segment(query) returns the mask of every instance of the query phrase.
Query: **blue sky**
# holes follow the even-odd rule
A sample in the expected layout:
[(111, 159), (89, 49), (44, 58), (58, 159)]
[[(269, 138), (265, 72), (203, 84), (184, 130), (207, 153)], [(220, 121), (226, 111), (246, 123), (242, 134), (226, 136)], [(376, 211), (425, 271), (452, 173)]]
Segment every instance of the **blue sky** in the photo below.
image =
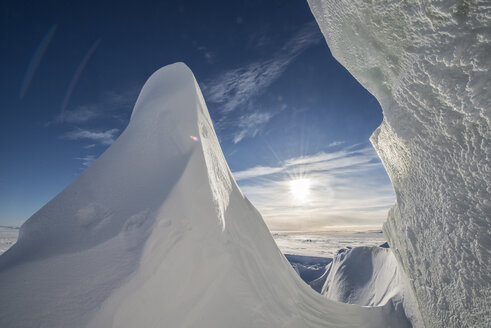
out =
[[(376, 101), (331, 55), (305, 0), (289, 1), (263, 1), (81, 2), (45, 1), (41, 2), (3, 1), (0, 13), (2, 58), (1, 65), (0, 104), (3, 118), (0, 122), (0, 224), (19, 225), (71, 182), (118, 137), (127, 124), (138, 93), (147, 78), (158, 68), (182, 60), (193, 70), (203, 92), (226, 158), (242, 189), (262, 213), (271, 229), (316, 230), (335, 227), (381, 225), (394, 198), (390, 181), (367, 139), (382, 120), (381, 109)], [(300, 202), (295, 198), (289, 180), (309, 179), (309, 198)]]

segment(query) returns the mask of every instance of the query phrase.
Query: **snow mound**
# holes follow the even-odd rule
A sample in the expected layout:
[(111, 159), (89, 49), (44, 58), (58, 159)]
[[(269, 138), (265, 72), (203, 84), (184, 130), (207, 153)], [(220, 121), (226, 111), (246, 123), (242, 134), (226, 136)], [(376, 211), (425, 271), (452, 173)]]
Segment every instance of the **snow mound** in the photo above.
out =
[(185, 64), (177, 63), (160, 69), (150, 77), (141, 91), (128, 126), (111, 147), (70, 185), (29, 219), (21, 228), (18, 242), (0, 257), (0, 327), (9, 327), (318, 327), (400, 327), (400, 320), (395, 311), (382, 307), (369, 308), (329, 301), (314, 291), (300, 279), (277, 247), (261, 216), (239, 190), (224, 159), (203, 98), (193, 74)]
[(329, 267), (321, 293), (330, 299), (341, 302), (366, 306), (384, 306), (390, 303), (402, 317), (409, 317), (414, 326), (421, 326), (422, 324), (414, 297), (405, 280), (405, 276), (401, 273), (394, 255), (389, 249), (378, 247), (355, 247), (340, 250)]
[(307, 0), (335, 58), (351, 72), (379, 101), (383, 109), (384, 121), (372, 136), (371, 140), (382, 160), (392, 181), (396, 194), (396, 203), (390, 212), (384, 231), (393, 251), (408, 277), (417, 299), (426, 327), (491, 327), (491, 270), (490, 177), (491, 131), (490, 127), (491, 47), (491, 9), (489, 1), (420, 1)]

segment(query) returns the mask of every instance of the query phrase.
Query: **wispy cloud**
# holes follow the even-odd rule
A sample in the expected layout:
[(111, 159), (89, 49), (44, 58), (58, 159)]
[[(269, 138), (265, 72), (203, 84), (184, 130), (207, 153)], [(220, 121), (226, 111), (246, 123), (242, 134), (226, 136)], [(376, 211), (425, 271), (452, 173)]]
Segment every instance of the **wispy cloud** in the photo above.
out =
[(334, 141), (330, 143), (329, 142), (328, 147), (333, 147), (341, 145), (345, 143), (344, 141)]
[(324, 152), (319, 153), (309, 156), (303, 156), (289, 159), (284, 163), (285, 167), (299, 169), (303, 172), (324, 172), (322, 171), (345, 170), (354, 167), (370, 167), (374, 165), (381, 165), (380, 161), (376, 153), (372, 147), (365, 147), (360, 149), (347, 148), (337, 151), (328, 153)]
[(78, 158), (75, 159), (82, 161), (82, 165), (85, 167), (87, 167), (91, 165), (95, 160), (96, 159), (94, 155), (86, 155), (86, 156)]
[(243, 67), (236, 68), (223, 73), (216, 78), (204, 84), (203, 89), (207, 101), (220, 104), (222, 112), (227, 113), (233, 111), (239, 106), (249, 101), (260, 94), (283, 73), (289, 64), (304, 51), (311, 46), (319, 43), (323, 38), (314, 21), (304, 26), (271, 58), (265, 60), (253, 62)]
[(109, 145), (113, 143), (116, 135), (119, 131), (118, 129), (111, 129), (104, 131), (93, 131), (82, 129), (77, 129), (72, 131), (71, 131), (64, 135), (63, 138), (71, 140), (76, 140), (85, 139), (95, 141), (100, 143), (104, 145)]
[(98, 109), (96, 106), (88, 105), (82, 105), (68, 111), (65, 111), (63, 115), (59, 114), (55, 119), (55, 123), (63, 123), (76, 124), (85, 123), (89, 121), (100, 117), (102, 113)]
[[(306, 24), (294, 35), (270, 58), (256, 61), (237, 68), (226, 71), (200, 85), (208, 103), (209, 102), (218, 104), (222, 116), (215, 126), (220, 130), (230, 126), (234, 127), (236, 131), (232, 136), (233, 142), (237, 143), (248, 137), (253, 137), (259, 134), (271, 119), (285, 108), (284, 106), (276, 110), (258, 111), (255, 102), (255, 98), (265, 92), (270, 85), (279, 78), (289, 65), (302, 53), (311, 46), (320, 43), (323, 37), (314, 21)], [(229, 121), (227, 117), (237, 110), (245, 113), (237, 118), (237, 114)]]
[(273, 167), (259, 166), (255, 166), (257, 167), (250, 168), (242, 171), (234, 172), (233, 174), (236, 181), (260, 177), (260, 176), (264, 176), (274, 174), (282, 171), (285, 169), (282, 167)]
[[(257, 166), (246, 170), (233, 173), (245, 194), (261, 212), (270, 228), (274, 230), (320, 230), (336, 225), (354, 226), (363, 225), (380, 225), (385, 221), (388, 210), (393, 203), (395, 198), (392, 186), (379, 159), (372, 147), (349, 147), (333, 152), (325, 152), (287, 159), (274, 167)], [(298, 179), (308, 179), (310, 183), (310, 193), (307, 202), (300, 202), (296, 201), (290, 186), (290, 181)]]
[(239, 118), (237, 125), (238, 125), (238, 131), (234, 135), (233, 141), (235, 144), (241, 141), (244, 137), (248, 136), (253, 137), (257, 135), (261, 130), (264, 125), (275, 115), (271, 112), (254, 112), (249, 114), (246, 114)]
[(72, 124), (83, 124), (95, 120), (109, 117), (113, 118), (118, 117), (125, 113), (130, 113), (130, 110), (136, 99), (138, 92), (136, 88), (131, 88), (121, 92), (110, 91), (103, 94), (100, 101), (83, 104), (67, 109), (63, 113), (60, 113), (44, 125), (49, 126), (53, 124), (59, 124), (63, 123)]
[(381, 164), (376, 153), (372, 147), (364, 147), (360, 148), (351, 146), (334, 152), (321, 152), (305, 156), (293, 157), (282, 161), (278, 167), (270, 167), (258, 166), (242, 171), (238, 171), (233, 173), (236, 180), (240, 180), (252, 178), (280, 172), (285, 172), (289, 173), (302, 172), (302, 174), (309, 174), (316, 171), (338, 170), (349, 168), (353, 166), (379, 166)]
[[(109, 91), (102, 94), (99, 101), (84, 104), (71, 108), (67, 108), (64, 112), (57, 115), (50, 121), (45, 124), (45, 128), (55, 124), (65, 124), (69, 126), (71, 131), (64, 133), (60, 136), (62, 139), (73, 140), (86, 140), (91, 142), (81, 147), (84, 149), (93, 149), (98, 145), (107, 146), (112, 144), (121, 130), (118, 128), (113, 128), (116, 123), (118, 127), (126, 123), (138, 93), (138, 89), (133, 87), (126, 89), (122, 92)], [(82, 165), (87, 168), (94, 159), (94, 155), (86, 155), (88, 156), (77, 158), (82, 161)], [(94, 129), (95, 121), (97, 122), (98, 129)], [(111, 128), (107, 127), (108, 122)], [(92, 128), (84, 128), (89, 126)]]

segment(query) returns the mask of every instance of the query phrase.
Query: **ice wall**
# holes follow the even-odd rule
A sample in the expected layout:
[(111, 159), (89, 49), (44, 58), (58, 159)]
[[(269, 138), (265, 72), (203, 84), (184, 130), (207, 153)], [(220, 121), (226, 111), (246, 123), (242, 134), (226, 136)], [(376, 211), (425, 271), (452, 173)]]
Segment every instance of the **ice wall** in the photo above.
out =
[(349, 70), (361, 84), (377, 98), (383, 108), (384, 120), (371, 139), (384, 164), (391, 179), (396, 193), (396, 203), (390, 211), (384, 231), (399, 262), (403, 267), (416, 294), (426, 327), (491, 327), (490, 301), (491, 293), (491, 276), (490, 251), (491, 247), (490, 202), (490, 125), (491, 3), (487, 1), (409, 1), (307, 0), (335, 58)]

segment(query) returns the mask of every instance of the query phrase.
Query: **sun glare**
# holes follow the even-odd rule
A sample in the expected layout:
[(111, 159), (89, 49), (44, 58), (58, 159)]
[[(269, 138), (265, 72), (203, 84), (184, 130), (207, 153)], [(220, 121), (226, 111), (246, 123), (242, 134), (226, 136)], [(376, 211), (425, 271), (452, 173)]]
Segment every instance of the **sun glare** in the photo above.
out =
[(294, 180), (290, 180), (290, 191), (293, 197), (296, 201), (303, 202), (307, 201), (309, 197), (310, 191), (311, 183), (310, 179), (298, 179)]

